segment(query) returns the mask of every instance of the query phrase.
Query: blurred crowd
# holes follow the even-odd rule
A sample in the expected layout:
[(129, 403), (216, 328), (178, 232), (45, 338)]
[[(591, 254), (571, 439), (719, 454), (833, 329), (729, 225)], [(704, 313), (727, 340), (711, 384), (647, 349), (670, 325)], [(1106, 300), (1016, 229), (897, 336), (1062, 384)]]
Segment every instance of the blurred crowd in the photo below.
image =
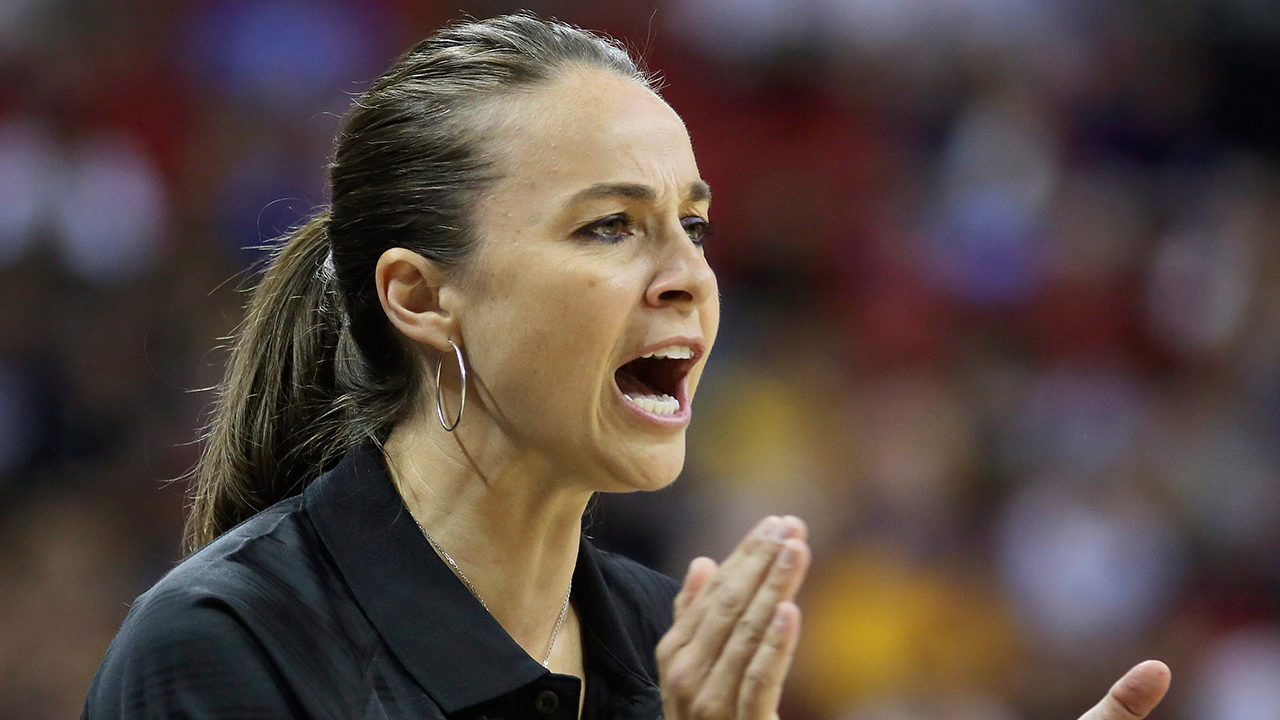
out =
[[(545, 0), (522, 6), (623, 38), (664, 80), (664, 96), (685, 119), (714, 198), (709, 256), (721, 279), (722, 331), (698, 398), (685, 476), (657, 494), (599, 497), (588, 513), (588, 535), (678, 577), (693, 555), (723, 556), (758, 516), (791, 511), (809, 521), (816, 561), (800, 600), (806, 628), (783, 706), (783, 720), (1074, 720), (1133, 662), (1157, 656), (1173, 666), (1174, 690), (1154, 717), (1187, 720), (1280, 719), (1280, 4), (1263, 0), (671, 0), (625, 4)], [(354, 96), (400, 52), (448, 19), (516, 10), (509, 2), (442, 3), (429, 0), (2, 0), (0, 21), (0, 719), (76, 717), (91, 676), (132, 600), (177, 561), (188, 473), (199, 453), (198, 435), (262, 247), (325, 201), (324, 170), (339, 118)]]

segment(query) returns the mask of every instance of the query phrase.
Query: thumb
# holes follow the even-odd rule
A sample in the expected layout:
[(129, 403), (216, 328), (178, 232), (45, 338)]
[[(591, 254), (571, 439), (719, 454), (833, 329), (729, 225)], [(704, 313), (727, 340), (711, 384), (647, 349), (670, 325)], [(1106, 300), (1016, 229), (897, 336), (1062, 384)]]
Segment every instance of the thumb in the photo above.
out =
[(1079, 720), (1140, 720), (1148, 715), (1164, 696), (1170, 685), (1171, 673), (1167, 665), (1157, 660), (1148, 660), (1132, 668), (1113, 685), (1103, 699)]
[(712, 559), (705, 557), (698, 557), (691, 562), (681, 589), (675, 600), (675, 616), (678, 617), (693, 601), (699, 595), (709, 579), (713, 576), (718, 569), (718, 564)]

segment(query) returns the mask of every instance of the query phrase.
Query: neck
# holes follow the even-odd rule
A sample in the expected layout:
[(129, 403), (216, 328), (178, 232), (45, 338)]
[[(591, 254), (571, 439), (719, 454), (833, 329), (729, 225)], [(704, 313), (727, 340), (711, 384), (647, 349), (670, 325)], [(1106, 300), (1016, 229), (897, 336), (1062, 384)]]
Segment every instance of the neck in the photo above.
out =
[(543, 661), (576, 564), (582, 517), (592, 492), (566, 482), (540, 459), (515, 453), (504, 443), (459, 429), (452, 434), (428, 423), (433, 417), (408, 420), (395, 428), (383, 448), (394, 481), (410, 512), (457, 564), (495, 618), (520, 645), (539, 662)]

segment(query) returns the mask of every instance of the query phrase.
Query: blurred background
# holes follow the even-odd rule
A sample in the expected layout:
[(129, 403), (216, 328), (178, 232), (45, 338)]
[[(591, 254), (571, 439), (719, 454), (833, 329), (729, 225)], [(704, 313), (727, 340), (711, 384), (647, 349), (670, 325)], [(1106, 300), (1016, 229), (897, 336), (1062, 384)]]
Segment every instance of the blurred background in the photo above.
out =
[[(1160, 656), (1174, 668), (1174, 691), (1153, 717), (1186, 720), (1280, 719), (1280, 4), (1270, 0), (688, 0), (600, 4), (565, 0), (523, 6), (621, 37), (666, 79), (665, 97), (687, 121), (704, 175), (715, 189), (713, 259), (725, 298), (721, 336), (701, 390), (684, 478), (654, 495), (600, 498), (590, 512), (588, 534), (678, 578), (692, 555), (722, 556), (760, 515), (792, 511), (809, 520), (816, 560), (802, 597), (806, 629), (785, 702), (783, 720), (1074, 720), (1134, 661)], [(78, 717), (88, 683), (131, 601), (178, 560), (184, 496), (204, 417), (259, 249), (325, 200), (324, 169), (341, 112), (397, 54), (450, 18), (515, 10), (509, 3), (411, 0), (0, 0), (0, 718)]]

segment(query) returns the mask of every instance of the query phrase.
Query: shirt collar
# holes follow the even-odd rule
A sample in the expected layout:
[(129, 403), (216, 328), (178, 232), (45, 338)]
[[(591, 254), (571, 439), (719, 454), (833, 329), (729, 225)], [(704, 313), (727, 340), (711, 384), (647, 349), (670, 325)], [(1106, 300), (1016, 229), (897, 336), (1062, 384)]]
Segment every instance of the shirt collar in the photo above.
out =
[(579, 555), (573, 581), (573, 586), (581, 621), (584, 649), (588, 665), (588, 693), (592, 693), (593, 667), (608, 686), (612, 706), (602, 716), (617, 720), (662, 718), (661, 696), (655, 678), (651, 677), (640, 657), (639, 652), (631, 642), (609, 594), (608, 587), (601, 570), (602, 564), (598, 550), (584, 537), (581, 542)]
[[(512, 692), (548, 674), (548, 670), (528, 655), (484, 608), (433, 550), (408, 512), (387, 471), (379, 449), (370, 442), (353, 447), (334, 469), (318, 478), (305, 490), (303, 505), (361, 608), (396, 657), (447, 715)], [(634, 698), (628, 709), (648, 713), (659, 696), (618, 618), (601, 571), (598, 551), (583, 537), (572, 582), (589, 662), (599, 662)]]

